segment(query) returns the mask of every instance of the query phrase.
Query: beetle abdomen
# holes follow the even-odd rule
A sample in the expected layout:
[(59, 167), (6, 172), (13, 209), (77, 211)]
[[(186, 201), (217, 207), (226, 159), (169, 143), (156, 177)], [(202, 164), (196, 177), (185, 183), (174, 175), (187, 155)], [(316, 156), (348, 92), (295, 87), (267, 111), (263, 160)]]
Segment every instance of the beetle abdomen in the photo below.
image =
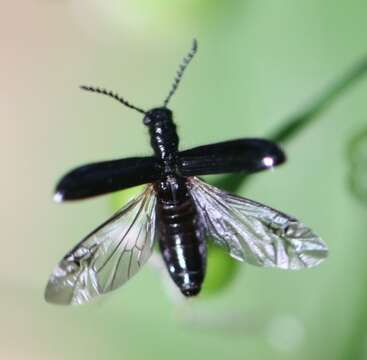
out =
[(159, 222), (159, 232), (160, 236), (159, 243), (163, 258), (171, 277), (185, 296), (192, 296), (198, 294), (204, 279), (206, 266), (206, 244), (204, 238), (204, 231), (199, 219), (195, 205), (187, 189), (185, 184), (177, 179), (172, 179), (168, 182), (161, 183), (159, 189), (158, 193), (157, 214)]

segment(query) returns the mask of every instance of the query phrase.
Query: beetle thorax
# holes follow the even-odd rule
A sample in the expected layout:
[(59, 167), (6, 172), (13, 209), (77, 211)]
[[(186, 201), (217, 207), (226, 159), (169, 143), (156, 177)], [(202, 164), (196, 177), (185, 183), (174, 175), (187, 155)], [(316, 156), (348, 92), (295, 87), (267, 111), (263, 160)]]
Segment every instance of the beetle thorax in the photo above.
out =
[(175, 158), (178, 151), (178, 145), (179, 141), (175, 125), (172, 119), (172, 112), (166, 108), (157, 108), (148, 112), (144, 120), (144, 124), (148, 126), (151, 140), (151, 145), (154, 151), (155, 155), (161, 159), (167, 167), (174, 167)]
[(156, 123), (149, 128), (151, 139), (151, 145), (154, 151), (155, 155), (163, 160), (168, 160), (176, 155), (178, 148), (178, 137), (176, 131), (176, 125), (172, 122), (170, 123)]

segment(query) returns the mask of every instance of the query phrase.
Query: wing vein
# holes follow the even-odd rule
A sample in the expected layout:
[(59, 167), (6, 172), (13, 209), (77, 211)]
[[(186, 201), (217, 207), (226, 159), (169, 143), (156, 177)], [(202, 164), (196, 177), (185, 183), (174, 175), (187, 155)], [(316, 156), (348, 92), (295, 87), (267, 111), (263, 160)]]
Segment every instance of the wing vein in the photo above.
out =
[(228, 248), (230, 255), (238, 260), (242, 260), (253, 265), (265, 267), (275, 267), (292, 270), (316, 266), (326, 258), (328, 253), (326, 244), (314, 233), (301, 222), (279, 211), (248, 199), (232, 195), (205, 183), (197, 178), (191, 177), (190, 182), (191, 193), (206, 229), (206, 235), (219, 245), (224, 245)]
[[(143, 206), (141, 206), (138, 211), (138, 212), (130, 225), (114, 249), (109, 256), (101, 266), (97, 270), (97, 272), (100, 272), (110, 260), (114, 255), (119, 247), (126, 237), (134, 225), (137, 219), (141, 213), (143, 208)], [(145, 196), (144, 199), (143, 204), (145, 203), (147, 198)]]

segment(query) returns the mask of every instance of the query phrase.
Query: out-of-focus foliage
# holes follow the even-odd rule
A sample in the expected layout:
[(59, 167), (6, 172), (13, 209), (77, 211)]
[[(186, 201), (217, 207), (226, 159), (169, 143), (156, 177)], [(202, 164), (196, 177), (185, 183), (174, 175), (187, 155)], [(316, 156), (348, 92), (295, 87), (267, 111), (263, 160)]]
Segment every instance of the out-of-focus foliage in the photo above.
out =
[(349, 168), (349, 179), (348, 177), (350, 188), (356, 199), (367, 205), (367, 129), (365, 128), (357, 133), (350, 141), (348, 147), (348, 155), (347, 160)]
[(203, 296), (208, 295), (213, 295), (217, 294), (221, 290), (225, 290), (231, 283), (234, 279), (241, 265), (235, 260), (231, 258), (226, 250), (220, 247), (214, 245), (208, 240), (208, 256), (207, 271), (205, 280), (203, 285), (202, 294)]
[(114, 211), (118, 211), (121, 208), (130, 200), (136, 196), (137, 196), (143, 191), (144, 187), (145, 186), (137, 186), (125, 190), (114, 193), (111, 197), (111, 206)]

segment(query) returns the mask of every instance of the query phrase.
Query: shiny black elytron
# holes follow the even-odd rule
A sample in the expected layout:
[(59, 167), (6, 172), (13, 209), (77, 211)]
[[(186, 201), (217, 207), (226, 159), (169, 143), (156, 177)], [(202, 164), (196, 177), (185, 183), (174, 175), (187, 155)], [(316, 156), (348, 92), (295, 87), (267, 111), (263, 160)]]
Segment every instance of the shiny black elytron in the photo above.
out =
[(114, 93), (91, 87), (81, 87), (86, 90), (107, 95), (144, 115), (143, 123), (148, 127), (154, 155), (150, 157), (137, 157), (96, 163), (82, 166), (68, 173), (57, 185), (55, 197), (56, 201), (78, 200), (115, 191), (142, 184), (147, 184), (144, 191), (75, 246), (60, 262), (54, 270), (46, 287), (45, 296), (47, 301), (60, 304), (80, 304), (120, 286), (138, 271), (151, 255), (155, 242), (159, 243), (160, 250), (170, 276), (185, 296), (193, 296), (199, 293), (205, 276), (207, 252), (206, 237), (227, 248), (231, 256), (241, 261), (258, 266), (297, 269), (317, 266), (327, 255), (327, 247), (320, 238), (296, 219), (256, 202), (224, 192), (203, 182), (196, 176), (243, 171), (249, 173), (271, 168), (285, 161), (285, 155), (277, 145), (264, 139), (240, 139), (202, 146), (183, 151), (178, 150), (179, 140), (168, 103), (177, 88), (184, 71), (196, 52), (197, 44), (195, 40), (192, 48), (181, 64), (171, 90), (162, 107), (146, 111), (132, 105)]

